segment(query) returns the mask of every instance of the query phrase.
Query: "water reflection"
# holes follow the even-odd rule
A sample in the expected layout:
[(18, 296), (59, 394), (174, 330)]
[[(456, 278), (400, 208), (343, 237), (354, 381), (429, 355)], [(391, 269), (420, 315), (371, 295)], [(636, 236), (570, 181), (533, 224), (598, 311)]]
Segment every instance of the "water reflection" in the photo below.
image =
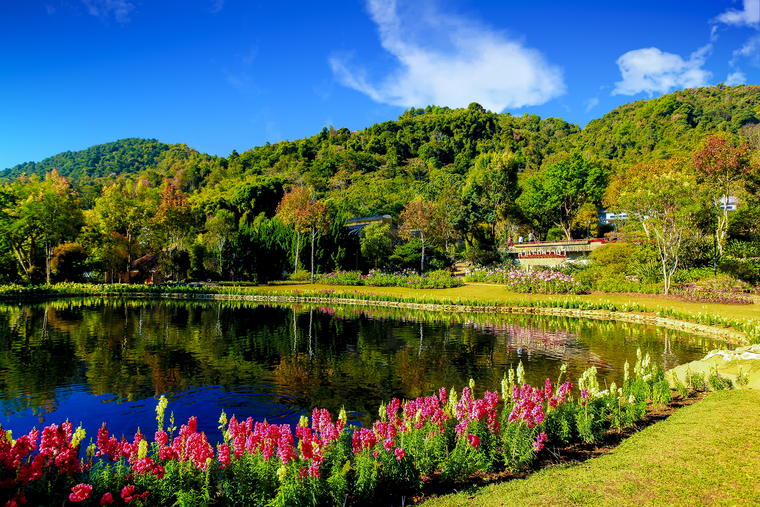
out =
[(68, 419), (83, 423), (91, 437), (103, 420), (115, 432), (152, 431), (155, 425), (155, 397), (168, 393), (177, 422), (185, 422), (190, 415), (199, 415), (200, 428), (215, 434), (219, 412), (291, 424), (314, 407), (325, 407), (336, 413), (343, 405), (356, 422), (368, 423), (380, 403), (394, 396), (408, 398), (429, 394), (441, 386), (461, 388), (473, 377), (477, 391), (497, 389), (506, 370), (522, 360), (528, 381), (535, 384), (547, 377), (556, 378), (561, 363), (568, 363), (569, 379), (576, 379), (588, 365), (596, 365), (605, 382), (621, 381), (624, 361), (633, 361), (639, 346), (667, 368), (695, 359), (720, 343), (686, 333), (625, 323), (517, 315), (449, 314), (370, 307), (333, 307), (278, 305), (256, 306), (240, 302), (132, 300), (88, 298), (25, 306), (0, 306), (0, 398), (3, 427), (25, 432), (34, 426)]

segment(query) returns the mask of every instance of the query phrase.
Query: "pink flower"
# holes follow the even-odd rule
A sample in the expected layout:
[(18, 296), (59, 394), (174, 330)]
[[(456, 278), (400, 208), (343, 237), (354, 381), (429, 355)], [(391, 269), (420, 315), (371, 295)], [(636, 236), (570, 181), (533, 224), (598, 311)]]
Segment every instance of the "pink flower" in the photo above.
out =
[(100, 506), (109, 505), (113, 503), (113, 501), (112, 495), (110, 492), (106, 492), (102, 497), (100, 501)]
[(398, 461), (402, 460), (405, 456), (405, 452), (401, 447), (397, 447), (394, 452), (395, 454), (395, 456)]
[(230, 465), (230, 450), (228, 444), (225, 443), (220, 445), (218, 449), (217, 457), (219, 464), (219, 468), (223, 469)]
[(537, 436), (537, 440), (536, 441), (533, 445), (535, 449), (536, 452), (540, 452), (543, 448), (544, 447), (544, 443), (547, 439), (548, 438), (547, 434), (542, 432)]
[(72, 492), (69, 496), (69, 499), (73, 502), (81, 502), (88, 498), (92, 490), (92, 486), (87, 484), (78, 484), (72, 488)]
[(160, 445), (164, 445), (168, 443), (168, 436), (166, 432), (162, 431), (157, 431), (154, 438), (156, 443)]

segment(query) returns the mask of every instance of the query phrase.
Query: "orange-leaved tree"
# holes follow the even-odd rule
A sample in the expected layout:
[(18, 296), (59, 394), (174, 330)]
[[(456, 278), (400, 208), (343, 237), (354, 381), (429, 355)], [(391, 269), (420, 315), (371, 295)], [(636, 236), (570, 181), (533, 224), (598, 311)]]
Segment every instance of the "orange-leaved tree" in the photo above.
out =
[(740, 144), (724, 136), (712, 136), (705, 141), (701, 150), (694, 153), (692, 162), (705, 184), (712, 206), (717, 209), (717, 216), (716, 237), (719, 255), (723, 254), (724, 245), (728, 229), (729, 198), (733, 198), (745, 175), (751, 168), (749, 143)]
[(433, 201), (427, 201), (422, 197), (418, 197), (406, 205), (399, 217), (401, 222), (399, 230), (400, 235), (404, 238), (410, 240), (416, 238), (421, 240), (421, 254), (420, 273), (424, 273), (425, 246), (428, 242), (436, 237), (441, 229), (442, 225), (442, 218), (441, 207)]
[(312, 191), (304, 187), (297, 187), (284, 195), (276, 210), (276, 215), (287, 225), (293, 228), (296, 234), (296, 248), (294, 258), (294, 275), (297, 271), (298, 257), (300, 250), (300, 234), (310, 232), (311, 246), (311, 262), (310, 281), (314, 283), (314, 249), (320, 233), (328, 228), (331, 223), (328, 216), (328, 209), (326, 204), (316, 199)]

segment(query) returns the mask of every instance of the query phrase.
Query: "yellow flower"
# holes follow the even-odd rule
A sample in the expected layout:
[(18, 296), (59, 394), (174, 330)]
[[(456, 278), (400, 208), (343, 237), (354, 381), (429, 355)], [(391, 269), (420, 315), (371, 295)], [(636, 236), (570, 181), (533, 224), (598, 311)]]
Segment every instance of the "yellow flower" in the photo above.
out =
[(285, 479), (287, 475), (287, 468), (283, 465), (278, 469), (277, 474), (278, 478), (280, 482), (284, 482)]
[(75, 431), (72, 437), (72, 447), (76, 447), (85, 437), (86, 432), (85, 431), (80, 425)]
[(138, 453), (138, 459), (143, 459), (148, 456), (147, 455), (148, 449), (148, 444), (147, 440), (142, 440), (139, 442)]

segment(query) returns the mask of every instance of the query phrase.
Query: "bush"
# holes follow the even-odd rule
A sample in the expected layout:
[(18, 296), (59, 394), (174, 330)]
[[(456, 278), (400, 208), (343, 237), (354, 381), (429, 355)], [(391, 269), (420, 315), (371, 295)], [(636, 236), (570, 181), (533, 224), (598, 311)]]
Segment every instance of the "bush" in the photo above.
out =
[[(385, 271), (399, 272), (408, 269), (419, 270), (421, 257), (421, 241), (417, 240), (413, 240), (396, 247), (393, 253), (388, 259)], [(425, 270), (438, 270), (445, 269), (451, 266), (452, 262), (449, 256), (444, 252), (438, 248), (426, 244), (425, 253)]]
[(310, 271), (305, 270), (301, 270), (296, 273), (288, 274), (288, 280), (297, 282), (308, 281), (311, 279)]

